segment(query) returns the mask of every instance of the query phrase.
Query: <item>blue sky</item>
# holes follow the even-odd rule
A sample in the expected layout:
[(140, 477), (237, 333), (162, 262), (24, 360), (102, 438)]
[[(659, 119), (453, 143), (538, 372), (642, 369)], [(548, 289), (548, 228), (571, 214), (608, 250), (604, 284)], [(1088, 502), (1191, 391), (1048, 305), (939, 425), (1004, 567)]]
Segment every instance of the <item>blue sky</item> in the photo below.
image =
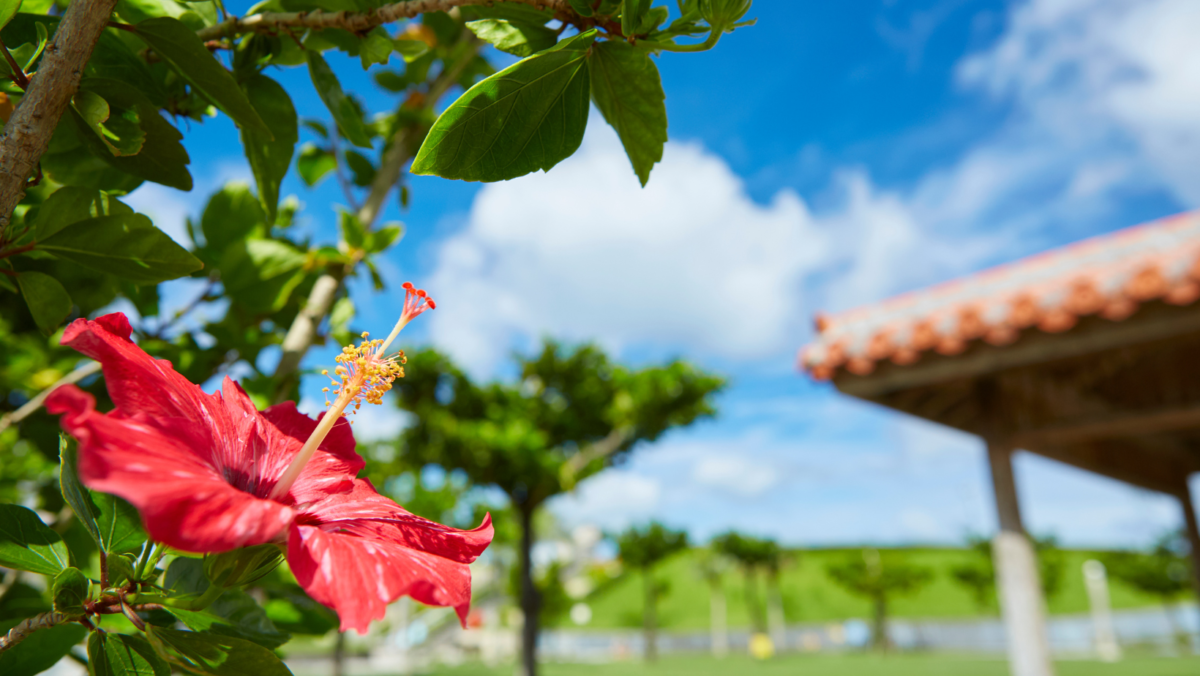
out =
[[(1200, 28), (1200, 5), (1190, 0), (1028, 0), (1024, 2), (865, 0), (807, 3), (759, 0), (750, 12), (760, 22), (726, 37), (713, 53), (665, 55), (658, 59), (667, 96), (671, 142), (647, 189), (639, 189), (615, 138), (595, 112), (581, 152), (548, 173), (488, 186), (413, 177), (413, 207), (403, 214), (393, 199), (384, 220), (404, 220), (408, 233), (383, 266), (394, 289), (407, 278), (431, 290), (440, 307), (413, 327), (409, 342), (432, 341), (483, 378), (503, 375), (506, 356), (546, 336), (597, 341), (631, 364), (683, 356), (731, 378), (717, 418), (643, 448), (626, 464), (588, 481), (553, 506), (562, 521), (614, 528), (655, 518), (688, 528), (699, 539), (735, 526), (797, 545), (876, 542), (954, 542), (995, 527), (981, 446), (973, 438), (851, 400), (795, 371), (795, 352), (811, 338), (813, 313), (846, 309), (1059, 245), (1200, 205), (1200, 87), (1200, 54), (1189, 43)], [(1031, 529), (1077, 545), (1141, 545), (1180, 520), (1173, 501), (1038, 459), (1017, 460), (1026, 517)], [(174, 233), (220, 183), (250, 175), (225, 119), (193, 125), (186, 138), (198, 186), (190, 195), (151, 185), (134, 194), (132, 201)], [(307, 204), (305, 224), (320, 239), (333, 240), (336, 206), (345, 202), (332, 179), (309, 192), (294, 177), (284, 187)], [(398, 311), (399, 298), (353, 284), (361, 329), (385, 331)], [(352, 59), (332, 59), (343, 82), (378, 111), (394, 105)], [(328, 118), (302, 69), (271, 73), (286, 85), (303, 117)], [(402, 423), (389, 406), (363, 417), (359, 433), (384, 435)], [(304, 387), (311, 407), (322, 385), (314, 380)], [(310, 354), (309, 366), (332, 361), (327, 350)]]

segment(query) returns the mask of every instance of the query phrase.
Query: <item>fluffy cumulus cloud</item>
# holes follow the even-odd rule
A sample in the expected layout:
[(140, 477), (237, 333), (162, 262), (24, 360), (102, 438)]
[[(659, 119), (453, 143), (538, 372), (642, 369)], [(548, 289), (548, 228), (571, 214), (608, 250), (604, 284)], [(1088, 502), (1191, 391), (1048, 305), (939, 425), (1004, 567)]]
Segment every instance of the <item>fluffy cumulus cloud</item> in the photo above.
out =
[(505, 355), (511, 342), (547, 334), (568, 339), (596, 339), (613, 350), (633, 346), (684, 348), (691, 354), (744, 360), (781, 355), (793, 350), (808, 330), (808, 319), (818, 307), (844, 308), (928, 279), (931, 270), (963, 270), (968, 257), (953, 238), (940, 242), (925, 236), (908, 205), (897, 196), (879, 191), (859, 172), (847, 171), (838, 176), (839, 208), (828, 214), (814, 215), (795, 193), (782, 190), (767, 205), (754, 202), (724, 161), (695, 143), (670, 142), (646, 189), (639, 188), (614, 132), (596, 123), (579, 152), (550, 172), (485, 187), (473, 204), (466, 227), (441, 245), (429, 286), (437, 289), (441, 306), (430, 322), (433, 340), (472, 367), (486, 371)]

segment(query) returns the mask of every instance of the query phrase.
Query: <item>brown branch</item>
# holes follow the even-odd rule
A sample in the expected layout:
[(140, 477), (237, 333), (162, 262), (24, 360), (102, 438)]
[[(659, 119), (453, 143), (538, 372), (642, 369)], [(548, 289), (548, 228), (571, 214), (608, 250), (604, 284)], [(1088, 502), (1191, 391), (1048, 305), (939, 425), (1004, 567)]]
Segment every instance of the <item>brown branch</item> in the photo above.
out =
[(606, 458), (619, 450), (623, 445), (629, 441), (633, 433), (632, 428), (628, 426), (622, 426), (613, 429), (606, 437), (588, 446), (571, 457), (565, 462), (560, 472), (560, 478), (565, 486), (569, 489), (574, 487), (578, 480), (578, 474), (584, 470), (590, 463), (596, 460)]
[(54, 130), (79, 84), (84, 68), (116, 4), (116, 0), (74, 0), (68, 6), (51, 42), (45, 50), (38, 70), (0, 137), (0, 239), (8, 227), (12, 212), (24, 196), (27, 181), (47, 147)]
[[(196, 33), (203, 40), (209, 40), (230, 37), (243, 33), (260, 32), (271, 32), (283, 28), (320, 29), (337, 28), (361, 34), (381, 25), (431, 12), (448, 11), (456, 7), (474, 5), (491, 5), (494, 0), (403, 0), (365, 12), (325, 12), (320, 10), (309, 12), (263, 13), (242, 18), (234, 17), (215, 25), (200, 30)], [(508, 0), (514, 2), (552, 11), (578, 18), (565, 0)]]
[[(286, 395), (288, 382), (316, 338), (319, 325), (332, 308), (341, 284), (341, 278), (327, 272), (319, 278), (311, 291), (304, 307), (290, 326), (282, 345), (282, 355), (274, 373), (278, 386), (275, 399), (280, 402)], [(369, 194), (357, 214), (358, 219), (368, 230), (374, 225), (389, 193), (399, 180), (404, 165), (411, 157), (411, 124), (397, 130), (372, 183)], [(440, 98), (446, 94), (477, 54), (482, 45), (469, 31), (464, 31), (464, 39), (472, 41), (472, 47), (457, 61), (447, 66), (430, 85), (423, 106), (429, 110), (433, 110)]]
[(4, 636), (0, 636), (0, 654), (26, 638), (35, 631), (65, 623), (74, 619), (73, 617), (56, 612), (50, 611), (26, 619), (10, 629)]
[(22, 406), (12, 412), (0, 417), (0, 434), (10, 426), (18, 423), (39, 409), (51, 392), (63, 385), (76, 383), (85, 378), (100, 371), (101, 367), (99, 362), (91, 361), (86, 364), (77, 368), (57, 381), (49, 387), (40, 392)]

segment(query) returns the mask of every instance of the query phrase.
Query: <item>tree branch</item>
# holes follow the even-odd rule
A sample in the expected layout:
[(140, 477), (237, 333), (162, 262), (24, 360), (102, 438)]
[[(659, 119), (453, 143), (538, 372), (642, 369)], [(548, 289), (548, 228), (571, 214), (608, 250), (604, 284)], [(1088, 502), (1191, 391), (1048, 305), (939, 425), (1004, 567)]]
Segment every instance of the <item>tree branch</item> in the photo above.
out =
[[(326, 12), (319, 10), (311, 12), (261, 13), (242, 18), (234, 17), (215, 25), (200, 30), (196, 33), (203, 40), (232, 37), (238, 34), (256, 32), (272, 32), (285, 28), (320, 29), (337, 28), (360, 34), (384, 24), (415, 17), (423, 13), (447, 11), (456, 7), (474, 5), (491, 5), (494, 0), (403, 0), (365, 12)], [(508, 0), (508, 1), (578, 17), (571, 9), (566, 0)]]
[(38, 410), (42, 406), (49, 394), (59, 387), (69, 384), (73, 384), (101, 371), (101, 364), (95, 361), (91, 361), (86, 364), (77, 368), (57, 381), (49, 387), (40, 392), (22, 406), (12, 412), (0, 417), (0, 433), (4, 432), (8, 427), (21, 421)]
[(37, 630), (52, 627), (72, 620), (73, 617), (52, 611), (39, 614), (24, 620), (9, 630), (6, 635), (0, 637), (0, 654), (15, 645)]
[(0, 137), (0, 241), (4, 240), (13, 210), (24, 197), (27, 179), (34, 171), (62, 115), (78, 87), (84, 68), (116, 4), (116, 0), (76, 0), (70, 3), (50, 45), (45, 50), (38, 70)]
[[(290, 326), (282, 345), (282, 355), (274, 373), (278, 386), (275, 398), (277, 402), (286, 396), (288, 382), (317, 336), (317, 330), (322, 320), (331, 310), (342, 281), (332, 274), (326, 273), (317, 280), (304, 307)], [(366, 229), (370, 229), (377, 220), (387, 196), (399, 180), (404, 165), (411, 157), (411, 137), (414, 125), (407, 125), (397, 130), (372, 183), (369, 194), (356, 215)], [(472, 41), (472, 49), (468, 49), (460, 59), (446, 67), (431, 84), (425, 98), (424, 107), (431, 110), (460, 77), (465, 69), (478, 54), (482, 44), (468, 31), (464, 31), (465, 39)]]
[(613, 429), (606, 437), (588, 446), (574, 455), (565, 462), (560, 472), (560, 478), (565, 486), (569, 489), (574, 487), (577, 482), (578, 476), (590, 463), (598, 459), (606, 458), (619, 450), (632, 437), (633, 429), (629, 426), (622, 426)]

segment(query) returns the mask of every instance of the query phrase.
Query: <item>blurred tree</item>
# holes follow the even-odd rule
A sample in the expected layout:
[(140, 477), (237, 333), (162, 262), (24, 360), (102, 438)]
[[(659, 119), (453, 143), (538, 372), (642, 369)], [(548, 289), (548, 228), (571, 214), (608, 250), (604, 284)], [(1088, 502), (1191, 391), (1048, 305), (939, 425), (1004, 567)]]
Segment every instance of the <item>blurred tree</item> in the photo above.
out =
[[(992, 542), (984, 537), (972, 536), (968, 538), (968, 548), (973, 554), (969, 560), (950, 569), (952, 580), (965, 587), (981, 612), (996, 608), (995, 588), (995, 571), (992, 554)], [(1057, 595), (1061, 589), (1065, 567), (1065, 559), (1054, 535), (1032, 538), (1039, 565), (1039, 576), (1045, 597), (1049, 599)]]
[(1170, 603), (1179, 601), (1191, 586), (1187, 556), (1186, 536), (1181, 532), (1173, 531), (1161, 535), (1149, 553), (1124, 551), (1107, 553), (1100, 558), (1110, 578), (1117, 580), (1144, 593), (1157, 597), (1163, 605), (1173, 633), (1181, 643), (1186, 635), (1170, 607)]
[(521, 605), (525, 619), (522, 640), (522, 663), (527, 675), (536, 674), (536, 644), (541, 597), (534, 580), (531, 556), (535, 535), (533, 525), (535, 513), (548, 500), (628, 455), (641, 442), (654, 440), (669, 429), (715, 414), (711, 398), (723, 385), (723, 381), (684, 362), (633, 370), (612, 364), (601, 350), (589, 344), (569, 351), (549, 340), (534, 358), (518, 357), (520, 383), (477, 385), (445, 356), (431, 349), (408, 355), (407, 377), (397, 382), (398, 406), (415, 415), (415, 423), (404, 432), (394, 462), (410, 466), (434, 463), (462, 469), (476, 486), (497, 486), (508, 495), (521, 533), (520, 545)]
[(728, 653), (727, 612), (727, 605), (723, 580), (725, 573), (730, 569), (730, 558), (710, 548), (699, 550), (697, 557), (697, 565), (700, 574), (707, 584), (710, 594), (710, 616), (711, 650), (714, 657), (721, 658)]
[(643, 529), (630, 528), (617, 538), (620, 559), (626, 567), (639, 569), (643, 579), (644, 591), (643, 624), (645, 641), (645, 658), (647, 662), (657, 661), (657, 607), (659, 598), (667, 592), (667, 585), (655, 579), (654, 572), (656, 565), (673, 554), (688, 548), (687, 532), (668, 529), (658, 522), (653, 522)]
[(852, 593), (869, 599), (873, 605), (873, 622), (872, 633), (873, 645), (880, 650), (887, 650), (889, 643), (887, 630), (888, 601), (895, 596), (914, 593), (933, 579), (933, 571), (929, 568), (906, 563), (902, 560), (889, 557), (887, 563), (876, 549), (863, 549), (861, 557), (853, 557), (839, 563), (831, 564), (826, 567), (827, 574), (833, 581)]
[(736, 561), (742, 570), (745, 580), (745, 599), (753, 631), (764, 635), (767, 631), (767, 623), (758, 597), (758, 574), (762, 572), (769, 575), (772, 568), (776, 571), (776, 581), (781, 554), (779, 546), (772, 540), (756, 538), (731, 531), (713, 539), (711, 545), (714, 551), (725, 555)]

